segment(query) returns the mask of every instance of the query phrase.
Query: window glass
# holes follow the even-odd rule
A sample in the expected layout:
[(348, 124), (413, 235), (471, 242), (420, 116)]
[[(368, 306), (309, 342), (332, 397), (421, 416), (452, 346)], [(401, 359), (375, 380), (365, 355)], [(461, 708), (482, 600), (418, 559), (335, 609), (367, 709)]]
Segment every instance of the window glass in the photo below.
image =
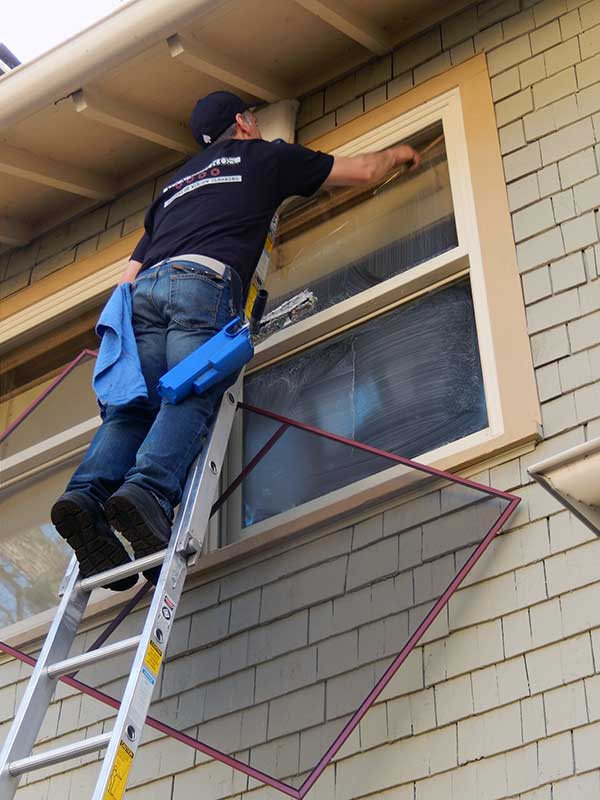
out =
[[(370, 320), (268, 368), (255, 372), (246, 379), (244, 395), (246, 402), (408, 458), (412, 458), (487, 427), (487, 417), (475, 322), (469, 280), (462, 280)], [(242, 527), (249, 526), (365, 477), (381, 469), (379, 462), (358, 450), (350, 460), (343, 448), (290, 429), (265, 460), (243, 482)], [(245, 463), (258, 451), (273, 432), (273, 422), (254, 415), (245, 415), (243, 440)]]
[(403, 170), (375, 187), (342, 188), (321, 193), (308, 201), (296, 202), (283, 214), (279, 226), (272, 264), (267, 283), (271, 298), (270, 308), (276, 307), (302, 290), (309, 284), (316, 301), (303, 312), (305, 316), (333, 305), (457, 246), (458, 242), (443, 129), (440, 121), (408, 140), (422, 153), (423, 162), (420, 169), (413, 172)]
[(54, 529), (50, 521), (50, 509), (53, 502), (63, 491), (76, 465), (72, 461), (53, 470), (49, 470), (27, 482), (21, 482), (11, 489), (4, 490), (2, 494), (2, 523), (0, 535), (0, 626), (10, 625), (58, 604), (58, 588), (72, 553), (66, 544)]

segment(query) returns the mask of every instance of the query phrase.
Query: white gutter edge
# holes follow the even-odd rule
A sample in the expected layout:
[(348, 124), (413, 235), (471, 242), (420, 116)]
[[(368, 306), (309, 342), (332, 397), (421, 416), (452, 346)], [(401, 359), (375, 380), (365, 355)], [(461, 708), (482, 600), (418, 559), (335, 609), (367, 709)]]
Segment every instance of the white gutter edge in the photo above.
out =
[(529, 475), (540, 474), (545, 474), (558, 468), (569, 465), (571, 463), (595, 454), (600, 451), (600, 437), (576, 446), (532, 465), (528, 469)]
[(159, 41), (178, 32), (178, 28), (200, 13), (208, 13), (228, 0), (136, 0), (132, 1), (65, 42), (34, 60), (21, 65), (0, 78), (0, 130), (14, 124), (39, 111), (80, 88), (99, 74), (139, 54)]
[(529, 466), (528, 472), (540, 485), (571, 512), (596, 535), (600, 537), (600, 437)]

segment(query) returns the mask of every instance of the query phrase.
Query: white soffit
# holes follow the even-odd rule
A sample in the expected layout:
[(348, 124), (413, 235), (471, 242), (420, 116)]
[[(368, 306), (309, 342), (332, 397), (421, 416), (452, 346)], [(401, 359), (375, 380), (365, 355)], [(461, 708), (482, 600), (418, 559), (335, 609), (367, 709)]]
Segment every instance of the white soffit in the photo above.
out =
[(49, 52), (0, 78), (0, 204), (3, 219), (0, 228), (0, 247), (26, 241), (86, 209), (115, 196), (192, 154), (195, 147), (186, 123), (197, 97), (221, 88), (235, 91), (251, 103), (271, 102), (298, 97), (385, 53), (435, 22), (470, 5), (470, 0), (449, 0), (444, 5), (434, 0), (176, 0), (131, 0), (115, 12)]
[(533, 465), (528, 470), (530, 475), (572, 512), (597, 535), (600, 536), (600, 437)]

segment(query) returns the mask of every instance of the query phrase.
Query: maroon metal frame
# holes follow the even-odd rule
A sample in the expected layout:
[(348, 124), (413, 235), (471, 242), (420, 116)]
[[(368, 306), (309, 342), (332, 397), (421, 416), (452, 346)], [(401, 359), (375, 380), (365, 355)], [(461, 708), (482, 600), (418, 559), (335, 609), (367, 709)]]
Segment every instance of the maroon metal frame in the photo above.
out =
[[(382, 450), (241, 402), (240, 408), (280, 422), (280, 426), (216, 502), (212, 509), (213, 513), (220, 507), (286, 431), (290, 427), (346, 445), (462, 486), (477, 490), (491, 497), (496, 497), (507, 501), (506, 507), (414, 632), (324, 754), (298, 790), (285, 783), (151, 717), (145, 721), (151, 727), (297, 800), (302, 800), (316, 782), (409, 655), (516, 508), (522, 498), (516, 496)], [(4, 441), (79, 363), (86, 355), (95, 357), (94, 351), (84, 350), (22, 414), (0, 436), (0, 442)], [(117, 617), (92, 645), (93, 650), (105, 641), (149, 589), (146, 583), (126, 605)], [(88, 695), (116, 709), (121, 705), (118, 700), (69, 676), (62, 676), (60, 680)], [(0, 650), (32, 666), (36, 663), (32, 657), (0, 640)]]

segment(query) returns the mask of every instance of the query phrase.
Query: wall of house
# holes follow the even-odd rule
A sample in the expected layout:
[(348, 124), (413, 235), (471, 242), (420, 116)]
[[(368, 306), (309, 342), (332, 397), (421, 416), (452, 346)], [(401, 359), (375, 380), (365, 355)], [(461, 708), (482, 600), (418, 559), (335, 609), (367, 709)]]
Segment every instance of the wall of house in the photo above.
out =
[[(600, 793), (600, 542), (527, 476), (527, 465), (600, 434), (600, 0), (486, 0), (451, 18), (395, 51), (303, 100), (299, 117), (299, 141), (307, 142), (478, 52), (487, 53), (544, 427), (544, 439), (535, 451), (483, 470), (478, 479), (524, 498), (506, 529), (380, 699), (308, 797), (387, 800), (593, 800)], [(323, 532), (253, 559), (186, 592), (164, 670), (158, 716), (215, 744), (252, 752), (264, 769), (305, 770), (332, 731), (322, 724), (350, 712), (374, 679), (369, 659), (390, 657), (397, 638), (386, 639), (386, 620), (399, 616), (384, 589), (393, 563), (408, 567), (402, 548), (412, 530), (436, 517), (437, 499), (423, 500), (416, 518), (406, 505), (388, 508), (339, 531)], [(181, 800), (203, 795), (215, 800), (265, 800), (279, 796), (179, 745), (148, 734), (136, 760), (128, 798), (154, 797)], [(155, 188), (146, 186), (98, 213), (98, 227), (74, 239), (46, 236), (29, 251), (15, 251), (4, 265), (5, 285), (26, 285), (44, 259), (76, 258), (79, 246), (102, 247), (103, 236), (118, 236), (138, 223)], [(61, 689), (44, 726), (44, 742), (55, 744), (104, 729), (110, 711)], [(59, 766), (39, 773), (17, 795), (23, 800), (85, 797), (98, 767), (91, 755), (70, 772)], [(0, 739), (22, 693), (29, 670), (11, 661), (0, 666)], [(85, 677), (116, 693), (122, 687), (128, 664), (120, 659)], [(447, 576), (447, 552), (434, 563)], [(450, 550), (456, 566), (465, 542)], [(77, 644), (82, 648), (96, 633), (90, 630)], [(361, 650), (361, 629), (370, 647)], [(382, 591), (366, 591), (369, 581)]]
[(102, 250), (134, 231), (142, 228), (145, 211), (164, 184), (166, 177), (149, 180), (124, 196), (64, 223), (39, 237), (23, 248), (15, 248), (0, 255), (0, 299), (4, 299), (27, 287), (61, 270), (68, 270), (69, 266), (81, 261)]

